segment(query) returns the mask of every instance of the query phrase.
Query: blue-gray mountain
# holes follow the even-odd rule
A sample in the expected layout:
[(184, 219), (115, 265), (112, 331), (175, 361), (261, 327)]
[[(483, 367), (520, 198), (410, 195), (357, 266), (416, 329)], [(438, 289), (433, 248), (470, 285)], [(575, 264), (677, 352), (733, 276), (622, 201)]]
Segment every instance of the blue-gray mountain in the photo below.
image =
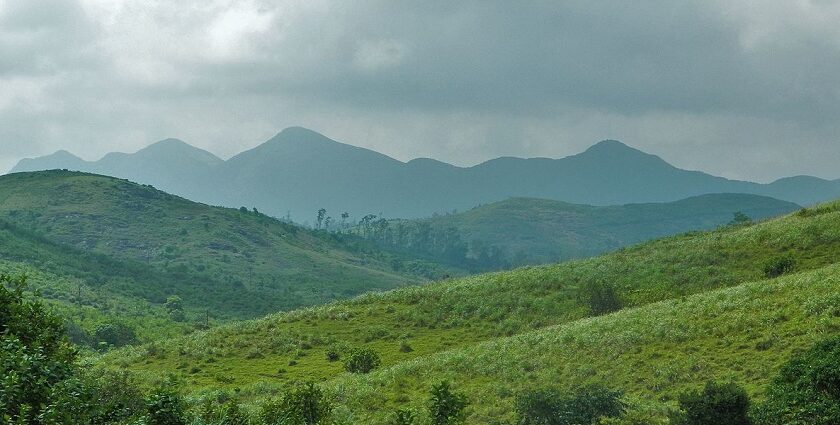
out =
[(88, 162), (63, 151), (45, 157), (22, 160), (12, 172), (63, 168), (115, 176), (150, 185), (201, 202), (236, 207), (240, 206), (255, 207), (274, 216), (290, 215), (297, 221), (313, 221), (317, 210), (324, 207), (335, 220), (344, 211), (357, 218), (367, 213), (382, 214), (388, 217), (416, 218), (516, 197), (531, 197), (602, 206), (633, 203), (668, 202), (709, 193), (747, 193), (767, 196), (804, 205), (840, 197), (840, 180), (831, 181), (805, 176), (787, 178), (768, 184), (731, 180), (696, 171), (678, 169), (656, 156), (642, 152), (616, 141), (603, 141), (579, 154), (560, 159), (502, 157), (471, 167), (459, 167), (429, 159), (416, 159), (405, 163), (373, 151), (337, 142), (310, 130), (295, 127), (284, 130), (263, 144), (225, 161), (178, 140), (166, 139), (133, 154), (109, 154), (98, 161)]

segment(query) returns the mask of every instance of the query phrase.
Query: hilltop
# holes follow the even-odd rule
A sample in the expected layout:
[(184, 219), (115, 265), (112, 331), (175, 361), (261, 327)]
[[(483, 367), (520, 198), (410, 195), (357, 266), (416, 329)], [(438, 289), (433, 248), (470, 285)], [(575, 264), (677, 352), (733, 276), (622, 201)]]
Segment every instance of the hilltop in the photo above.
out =
[(291, 216), (297, 222), (312, 222), (318, 209), (325, 208), (334, 219), (346, 211), (356, 220), (369, 213), (395, 218), (419, 218), (504, 200), (511, 197), (530, 197), (601, 206), (635, 203), (670, 202), (698, 195), (717, 193), (746, 193), (772, 197), (802, 205), (808, 205), (840, 197), (840, 180), (831, 181), (803, 176), (787, 178), (768, 184), (731, 180), (696, 171), (678, 169), (660, 158), (613, 140), (603, 141), (578, 154), (558, 159), (501, 157), (470, 167), (460, 167), (428, 159), (418, 159), (405, 163), (376, 152), (342, 143), (310, 130), (292, 126), (258, 146), (224, 161), (179, 141), (164, 141), (133, 154), (110, 154), (96, 162), (83, 161), (66, 152), (20, 162), (12, 171), (31, 171), (60, 168), (105, 174), (153, 185), (166, 191), (197, 201), (230, 207), (253, 206), (275, 217)]
[[(648, 240), (690, 231), (710, 230), (733, 221), (734, 214), (741, 213), (753, 220), (779, 216), (800, 209), (796, 204), (756, 195), (740, 194), (709, 194), (669, 203), (634, 204), (604, 207), (573, 204), (545, 199), (515, 198), (480, 206), (461, 213), (438, 215), (430, 219), (412, 220), (394, 220), (383, 230), (377, 229), (371, 239), (380, 240), (382, 246), (405, 250), (423, 256), (422, 247), (414, 247), (418, 235), (427, 226), (433, 235), (453, 229), (466, 247), (466, 257), (480, 264), (494, 260), (506, 265), (541, 264), (593, 256)], [(502, 258), (483, 258), (488, 256), (497, 256)]]
[[(367, 291), (387, 289), (421, 282), (427, 278), (411, 271), (428, 274), (436, 272), (434, 267), (379, 251), (368, 244), (312, 231), (268, 217), (256, 211), (214, 207), (189, 201), (149, 187), (110, 177), (75, 172), (51, 171), (0, 176), (0, 218), (44, 242), (59, 247), (46, 251), (43, 247), (33, 248), (24, 261), (37, 262), (38, 252), (54, 252), (57, 260), (49, 266), (59, 274), (72, 269), (71, 273), (88, 268), (73, 259), (80, 253), (100, 255), (107, 264), (93, 267), (86, 279), (100, 291), (139, 298), (160, 305), (171, 295), (181, 295), (186, 308), (198, 315), (206, 310), (218, 318), (247, 318), (351, 296)], [(6, 256), (20, 256), (17, 252), (7, 251)], [(393, 269), (395, 263), (400, 263), (400, 273)]]

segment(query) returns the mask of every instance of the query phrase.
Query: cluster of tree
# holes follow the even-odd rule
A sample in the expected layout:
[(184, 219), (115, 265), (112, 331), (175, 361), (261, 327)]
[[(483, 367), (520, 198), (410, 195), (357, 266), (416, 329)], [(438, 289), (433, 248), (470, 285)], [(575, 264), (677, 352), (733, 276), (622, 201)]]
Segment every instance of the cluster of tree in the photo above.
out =
[(458, 228), (434, 226), (429, 222), (425, 221), (390, 220), (374, 214), (368, 214), (362, 217), (358, 223), (349, 223), (349, 213), (342, 213), (340, 221), (336, 223), (323, 207), (317, 212), (315, 230), (356, 235), (373, 242), (380, 248), (409, 255), (415, 257), (427, 259), (476, 272), (508, 268), (511, 264), (508, 254), (502, 248), (479, 241), (465, 241)]
[[(295, 384), (278, 398), (262, 403), (256, 416), (250, 415), (231, 398), (204, 401), (195, 405), (188, 405), (172, 383), (167, 383), (146, 394), (128, 373), (88, 370), (76, 366), (76, 351), (68, 340), (61, 319), (49, 311), (39, 299), (25, 293), (25, 279), (0, 274), (0, 421), (10, 424), (79, 424), (142, 423), (151, 425), (212, 424), (281, 424), (304, 425), (332, 424), (333, 403), (317, 384), (310, 382)], [(744, 388), (732, 383), (709, 383), (700, 390), (687, 392), (679, 397), (679, 410), (673, 413), (671, 423), (679, 425), (779, 425), (788, 424), (827, 425), (840, 423), (840, 336), (821, 342), (790, 360), (771, 383), (762, 402), (753, 405)], [(644, 418), (627, 418), (628, 409), (621, 392), (596, 386), (567, 392), (552, 388), (529, 390), (517, 396), (515, 407), (521, 425), (621, 424), (646, 423)], [(430, 423), (434, 425), (458, 425), (466, 420), (468, 402), (466, 396), (452, 389), (448, 382), (440, 382), (431, 388), (425, 412), (402, 408), (393, 413), (391, 423), (395, 425)], [(345, 369), (355, 373), (367, 373), (379, 366), (379, 356), (371, 350), (352, 350), (345, 360)]]

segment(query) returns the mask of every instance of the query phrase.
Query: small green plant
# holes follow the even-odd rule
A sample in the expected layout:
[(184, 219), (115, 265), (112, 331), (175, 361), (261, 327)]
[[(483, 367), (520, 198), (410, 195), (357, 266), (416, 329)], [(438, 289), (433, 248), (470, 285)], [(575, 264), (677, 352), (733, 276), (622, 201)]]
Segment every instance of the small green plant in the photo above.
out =
[(378, 354), (374, 351), (370, 349), (356, 349), (350, 353), (345, 362), (345, 368), (348, 372), (366, 374), (377, 368), (381, 365), (381, 360)]
[(446, 381), (442, 381), (432, 387), (430, 397), (428, 403), (430, 416), (433, 425), (456, 425), (464, 423), (466, 416), (466, 408), (468, 404), (466, 396), (452, 390), (450, 384)]
[(339, 361), (341, 357), (340, 353), (336, 347), (329, 347), (326, 351), (325, 356), (326, 354), (326, 359), (331, 362)]
[(720, 384), (709, 381), (703, 390), (684, 393), (679, 398), (679, 404), (681, 411), (672, 419), (672, 423), (679, 425), (706, 425), (710, 424), (731, 425), (748, 425), (752, 423), (748, 416), (750, 401), (746, 391), (741, 387), (733, 383)]
[(418, 423), (418, 416), (416, 411), (412, 409), (408, 408), (403, 408), (396, 410), (389, 421), (389, 425), (414, 425)]
[(413, 351), (413, 349), (410, 344), (406, 341), (401, 339), (399, 347), (399, 351), (403, 353), (408, 353)]

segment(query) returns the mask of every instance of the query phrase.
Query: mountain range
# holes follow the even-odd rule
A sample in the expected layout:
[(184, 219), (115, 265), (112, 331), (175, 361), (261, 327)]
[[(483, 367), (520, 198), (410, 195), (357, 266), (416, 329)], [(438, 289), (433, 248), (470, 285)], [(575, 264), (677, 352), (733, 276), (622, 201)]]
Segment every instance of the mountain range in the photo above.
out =
[(333, 218), (346, 211), (356, 218), (371, 213), (396, 218), (418, 218), (503, 200), (512, 197), (531, 197), (602, 206), (635, 203), (668, 202), (710, 193), (746, 193), (766, 196), (805, 205), (840, 197), (840, 180), (828, 180), (807, 176), (788, 177), (766, 184), (726, 179), (701, 172), (678, 169), (660, 158), (613, 140), (599, 142), (582, 153), (559, 159), (501, 157), (470, 167), (460, 167), (426, 158), (402, 162), (377, 152), (338, 142), (309, 129), (290, 127), (258, 146), (226, 160), (176, 139), (163, 140), (132, 154), (111, 153), (96, 161), (85, 161), (63, 150), (41, 158), (21, 160), (11, 172), (65, 169), (109, 175), (151, 185), (168, 192), (201, 202), (232, 207), (255, 207), (272, 216), (289, 216), (299, 222), (314, 221), (317, 209), (325, 208)]

